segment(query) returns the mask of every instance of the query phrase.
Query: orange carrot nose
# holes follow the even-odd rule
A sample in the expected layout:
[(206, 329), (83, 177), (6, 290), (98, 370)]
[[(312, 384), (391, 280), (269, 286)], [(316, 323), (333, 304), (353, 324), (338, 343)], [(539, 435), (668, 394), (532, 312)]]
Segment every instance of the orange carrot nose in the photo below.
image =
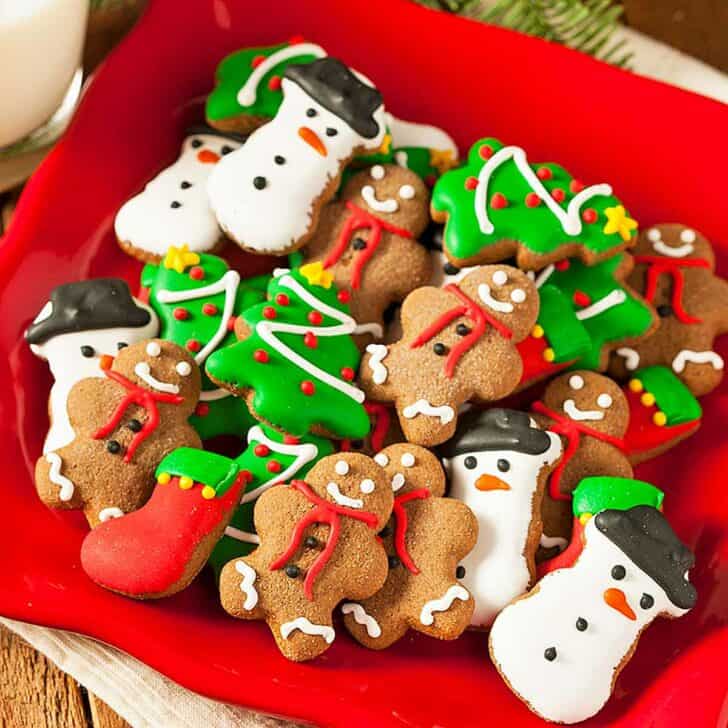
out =
[(214, 152), (207, 149), (202, 149), (197, 154), (197, 159), (200, 163), (207, 164), (213, 164), (219, 162), (220, 156)]
[(101, 369), (105, 371), (110, 369), (114, 361), (114, 357), (110, 355), (105, 354), (99, 357), (99, 365)]
[(323, 157), (327, 157), (327, 149), (318, 135), (311, 128), (303, 126), (298, 129), (298, 134), (300, 138), (308, 144)]
[(622, 614), (630, 620), (636, 620), (636, 616), (629, 604), (623, 591), (615, 588), (610, 588), (605, 591), (603, 597), (605, 602), (611, 607)]
[(483, 491), (504, 490), (511, 490), (510, 486), (507, 483), (496, 476), (488, 474), (485, 474), (478, 477), (475, 483), (475, 487), (479, 490)]

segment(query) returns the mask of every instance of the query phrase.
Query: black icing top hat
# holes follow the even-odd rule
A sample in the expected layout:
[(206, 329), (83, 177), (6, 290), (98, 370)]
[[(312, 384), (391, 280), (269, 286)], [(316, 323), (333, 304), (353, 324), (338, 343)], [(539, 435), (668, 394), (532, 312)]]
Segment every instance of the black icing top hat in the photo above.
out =
[(461, 417), (455, 435), (439, 449), (441, 455), (448, 458), (468, 452), (475, 452), (499, 450), (508, 450), (530, 455), (536, 455), (545, 452), (550, 446), (551, 441), (547, 433), (533, 426), (527, 413), (507, 409), (495, 408), (484, 411), (480, 410), (472, 410)]
[(140, 327), (149, 323), (151, 317), (149, 311), (139, 306), (132, 297), (126, 282), (115, 278), (105, 278), (70, 283), (57, 286), (51, 293), (49, 304), (26, 330), (25, 337), (30, 344), (41, 344), (57, 335), (88, 330), (96, 330), (121, 327)]
[(376, 137), (380, 130), (380, 126), (373, 116), (374, 112), (383, 104), (380, 92), (357, 77), (352, 70), (339, 60), (332, 57), (325, 57), (306, 64), (291, 64), (284, 73), (284, 77), (294, 82), (323, 107), (343, 120), (362, 137), (369, 139)]
[(204, 135), (208, 135), (218, 137), (222, 139), (229, 139), (243, 144), (247, 138), (243, 135), (232, 132), (223, 131), (202, 123), (195, 123), (185, 128), (185, 136)]
[(663, 589), (672, 603), (683, 609), (693, 608), (698, 597), (695, 588), (686, 578), (686, 573), (694, 564), (694, 554), (678, 538), (661, 512), (650, 506), (637, 506), (627, 510), (605, 510), (595, 515), (595, 526), (643, 571)]

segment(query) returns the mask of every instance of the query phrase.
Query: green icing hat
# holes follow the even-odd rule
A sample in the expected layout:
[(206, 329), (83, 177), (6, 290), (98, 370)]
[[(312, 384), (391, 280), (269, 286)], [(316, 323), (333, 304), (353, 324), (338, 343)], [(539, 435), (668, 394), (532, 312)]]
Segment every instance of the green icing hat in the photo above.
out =
[(601, 476), (584, 478), (574, 491), (572, 505), (574, 515), (579, 518), (586, 514), (594, 515), (606, 509), (627, 510), (638, 505), (645, 505), (660, 509), (664, 498), (664, 493), (653, 485), (643, 481), (628, 478)]
[(223, 495), (234, 482), (240, 471), (240, 466), (234, 461), (229, 458), (215, 453), (193, 448), (182, 447), (171, 452), (162, 460), (156, 470), (155, 476), (158, 480), (164, 473), (172, 477), (190, 477), (195, 483), (200, 483), (213, 489), (216, 496)]

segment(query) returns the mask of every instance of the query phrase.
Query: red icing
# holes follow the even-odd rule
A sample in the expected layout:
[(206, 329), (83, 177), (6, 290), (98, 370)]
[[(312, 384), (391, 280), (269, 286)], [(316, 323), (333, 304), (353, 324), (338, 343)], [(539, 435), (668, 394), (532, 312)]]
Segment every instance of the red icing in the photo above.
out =
[(355, 376), (355, 372), (350, 366), (342, 368), (340, 373), (342, 378), (347, 381), (352, 381)]
[(479, 154), (482, 159), (488, 159), (494, 154), (493, 148), (489, 145), (483, 145), (479, 150)]
[(198, 266), (195, 266), (190, 269), (189, 276), (191, 279), (199, 281), (204, 279), (205, 275), (203, 268)]
[(329, 534), (324, 548), (315, 559), (304, 578), (304, 592), (307, 599), (313, 602), (313, 588), (316, 577), (323, 570), (333, 554), (340, 536), (341, 525), (340, 521), (342, 516), (356, 519), (364, 523), (370, 528), (375, 529), (379, 520), (375, 514), (365, 511), (360, 511), (335, 504), (316, 495), (306, 483), (300, 480), (294, 480), (289, 487), (293, 488), (303, 495), (314, 506), (295, 525), (289, 544), (282, 554), (270, 564), (270, 570), (274, 571), (283, 568), (289, 560), (293, 557), (303, 541), (306, 528), (316, 523), (323, 523), (329, 526)]
[(490, 204), (493, 209), (502, 209), (508, 206), (508, 200), (501, 192), (497, 192), (492, 195), (491, 199)]
[(270, 320), (277, 318), (277, 312), (275, 308), (271, 306), (267, 306), (263, 308), (262, 313), (263, 317)]
[(292, 445), (299, 444), (300, 440), (300, 438), (289, 434), (285, 434), (283, 440), (285, 444), (290, 444)]
[(403, 565), (412, 573), (416, 575), (420, 573), (419, 569), (414, 563), (406, 547), (406, 536), (408, 525), (408, 515), (403, 505), (415, 499), (427, 499), (431, 494), (427, 488), (420, 488), (395, 497), (392, 514), (395, 522), (393, 543), (397, 554)]
[(268, 83), (268, 88), (273, 91), (277, 91), (281, 89), (282, 80), (280, 76), (276, 75), (271, 78)]
[(544, 352), (550, 346), (546, 336), (536, 337), (530, 335), (516, 346), (522, 361), (523, 370), (519, 386), (521, 388), (531, 383), (544, 378), (570, 366), (574, 362), (570, 361), (556, 363), (547, 361), (544, 357)]
[(300, 389), (303, 394), (307, 396), (312, 396), (315, 392), (315, 386), (313, 382), (309, 380), (305, 380), (301, 382)]
[(269, 360), (269, 356), (268, 352), (262, 349), (256, 349), (253, 355), (254, 360), (259, 363), (267, 363)]
[(278, 305), (285, 306), (290, 305), (290, 299), (288, 295), (284, 293), (278, 293), (275, 297), (275, 301)]
[(310, 348), (316, 348), (318, 344), (318, 340), (315, 334), (309, 331), (305, 333), (303, 337), (303, 341), (304, 345)]
[(555, 188), (551, 191), (551, 195), (554, 200), (559, 203), (563, 202), (565, 198), (565, 191), (561, 188)]
[(464, 186), (466, 190), (471, 191), (476, 189), (478, 185), (478, 180), (475, 176), (470, 176), (465, 179)]
[(310, 323), (315, 324), (315, 325), (320, 324), (323, 320), (323, 315), (319, 311), (313, 310), (308, 313), (307, 317)]
[(262, 443), (255, 445), (254, 454), (258, 457), (266, 457), (269, 455), (270, 451), (269, 447)]
[(272, 473), (279, 473), (282, 468), (281, 463), (275, 460), (270, 460), (266, 465), (267, 470)]
[(166, 403), (178, 405), (184, 402), (184, 398), (179, 395), (152, 391), (134, 383), (116, 371), (106, 369), (105, 376), (114, 381), (125, 389), (127, 393), (114, 411), (108, 423), (99, 429), (92, 435), (93, 439), (102, 439), (115, 430), (119, 425), (126, 411), (133, 404), (141, 407), (147, 412), (147, 418), (140, 430), (134, 434), (123, 458), (124, 462), (129, 463), (140, 444), (155, 430), (159, 423), (159, 415), (157, 403)]
[(342, 303), (348, 303), (351, 298), (351, 293), (347, 290), (340, 290), (337, 294), (337, 299)]
[(596, 210), (593, 208), (586, 208), (582, 213), (582, 219), (585, 223), (590, 224), (596, 222), (598, 216)]
[(173, 317), (177, 320), (182, 321), (188, 319), (190, 315), (186, 309), (178, 307), (173, 310)]
[(570, 266), (570, 262), (567, 258), (566, 260), (559, 261), (554, 264), (555, 270), (562, 272), (568, 270)]
[(227, 327), (226, 327), (228, 331), (233, 331), (235, 327), (235, 324), (237, 320), (237, 317), (233, 316), (231, 316), (228, 321), (227, 323)]
[(541, 199), (537, 193), (533, 192), (529, 192), (525, 198), (525, 203), (527, 207), (531, 208), (535, 208), (541, 204)]
[(200, 417), (204, 417), (208, 415), (210, 410), (210, 405), (204, 402), (199, 402), (196, 406), (194, 414)]
[(553, 176), (552, 170), (547, 167), (543, 166), (538, 168), (536, 172), (537, 176), (540, 180), (550, 180)]
[(211, 316), (218, 314), (219, 309), (215, 304), (209, 303), (205, 303), (202, 307), (202, 312), (204, 315)]
[(582, 291), (578, 290), (574, 292), (572, 299), (575, 305), (583, 308), (591, 304), (591, 297), (586, 293)]
[(194, 353), (199, 352), (202, 347), (201, 342), (195, 339), (191, 339), (186, 342), (186, 348), (190, 351)]
[(585, 185), (580, 181), (575, 179), (570, 182), (569, 188), (572, 193), (576, 194), (580, 192), (584, 189)]
[(323, 263), (324, 268), (328, 268), (337, 263), (350, 244), (353, 233), (358, 230), (366, 229), (370, 231), (365, 248), (359, 251), (355, 251), (351, 274), (351, 287), (356, 290), (360, 287), (363, 268), (374, 254), (381, 241), (382, 229), (408, 239), (412, 237), (409, 231), (395, 226), (375, 216), (347, 200), (345, 204), (350, 213), (344, 223), (334, 246)]
[(390, 410), (383, 404), (375, 402), (365, 402), (364, 407), (373, 423), (372, 429), (370, 435), (371, 447), (376, 452), (380, 451), (384, 446), (384, 441), (390, 426)]
[(256, 55), (251, 61), (251, 67), (254, 69), (258, 67), (261, 63), (265, 61), (266, 57), (263, 55)]

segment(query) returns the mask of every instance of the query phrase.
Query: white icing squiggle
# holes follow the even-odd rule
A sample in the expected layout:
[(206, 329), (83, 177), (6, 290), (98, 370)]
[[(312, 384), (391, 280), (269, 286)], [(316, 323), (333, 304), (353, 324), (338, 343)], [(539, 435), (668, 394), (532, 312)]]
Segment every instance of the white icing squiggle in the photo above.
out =
[(179, 394), (179, 386), (175, 384), (162, 381), (154, 377), (151, 373), (150, 365), (146, 362), (142, 361), (135, 364), (134, 372), (143, 382), (153, 389), (164, 393), (175, 394)]
[(561, 552), (568, 544), (567, 539), (557, 536), (549, 536), (542, 532), (540, 539), (540, 546), (544, 548), (550, 548), (557, 547)]
[(70, 500), (73, 496), (75, 488), (74, 483), (68, 478), (61, 474), (62, 461), (59, 455), (55, 452), (48, 452), (45, 457), (50, 466), (49, 473), (49, 480), (56, 485), (60, 486), (59, 497), (61, 501), (66, 502)]
[(453, 420), (455, 416), (455, 412), (453, 408), (448, 405), (434, 406), (424, 399), (420, 399), (404, 408), (403, 414), (407, 419), (411, 419), (420, 414), (439, 418), (442, 425), (447, 424)]
[(225, 530), (225, 535), (245, 543), (250, 543), (256, 545), (260, 545), (260, 537), (256, 534), (250, 533), (229, 525)]
[(607, 310), (625, 302), (627, 298), (626, 293), (620, 289), (615, 289), (605, 296), (592, 304), (575, 313), (577, 320), (584, 320), (592, 318), (602, 313)]
[(397, 200), (390, 198), (383, 200), (379, 200), (376, 196), (375, 188), (370, 185), (365, 185), (361, 190), (362, 197), (368, 206), (377, 212), (390, 213), (396, 212), (399, 208)]
[(342, 604), (341, 610), (344, 615), (352, 614), (354, 621), (358, 624), (365, 627), (368, 636), (375, 639), (380, 637), (382, 633), (381, 627), (375, 619), (367, 613), (361, 604), (350, 602)]
[(298, 630), (305, 634), (316, 636), (321, 636), (329, 645), (335, 640), (335, 634), (334, 630), (331, 626), (314, 624), (305, 617), (299, 617), (291, 621), (282, 624), (280, 630), (283, 638), (288, 639), (291, 633)]
[(461, 585), (455, 584), (450, 586), (444, 595), (437, 599), (429, 601), (423, 606), (420, 615), (420, 622), (426, 626), (431, 626), (434, 622), (434, 613), (447, 611), (452, 605), (456, 599), (467, 601), (470, 597), (470, 593)]
[(243, 578), (240, 584), (240, 589), (246, 597), (242, 607), (247, 610), (251, 610), (258, 604), (258, 593), (254, 586), (257, 576), (255, 570), (242, 560), (236, 562), (235, 569)]
[(633, 371), (638, 368), (640, 361), (640, 355), (635, 349), (628, 347), (621, 347), (616, 350), (616, 354), (624, 358), (624, 362), (625, 368), (629, 371)]
[(722, 370), (724, 367), (724, 361), (715, 351), (706, 351), (698, 352), (690, 350), (681, 350), (675, 357), (672, 363), (673, 370), (677, 373), (682, 373), (688, 363), (701, 364), (710, 364), (716, 370)]
[(119, 518), (124, 516), (124, 512), (120, 508), (116, 507), (108, 507), (101, 510), (98, 516), (100, 521), (103, 522), (113, 519)]
[(388, 371), (382, 362), (389, 352), (385, 345), (377, 344), (371, 344), (366, 347), (366, 351), (371, 355), (369, 360), (368, 365), (372, 372), (372, 378), (375, 384), (383, 384), (387, 379), (388, 375)]

